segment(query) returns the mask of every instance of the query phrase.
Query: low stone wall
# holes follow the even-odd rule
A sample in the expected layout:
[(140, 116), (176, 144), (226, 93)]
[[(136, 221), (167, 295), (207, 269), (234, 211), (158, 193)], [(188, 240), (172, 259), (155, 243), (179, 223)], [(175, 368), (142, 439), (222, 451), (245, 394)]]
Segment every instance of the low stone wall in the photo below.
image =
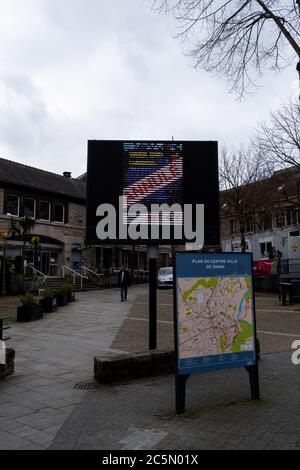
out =
[(0, 380), (5, 378), (8, 376), (13, 374), (14, 372), (14, 364), (15, 354), (15, 350), (11, 348), (7, 348), (6, 351), (6, 364), (0, 364)]
[(155, 375), (160, 375), (173, 373), (175, 370), (175, 356), (174, 351), (153, 351), (149, 352), (132, 354), (114, 355), (94, 358), (94, 375), (96, 380), (100, 383), (106, 384), (116, 382)]

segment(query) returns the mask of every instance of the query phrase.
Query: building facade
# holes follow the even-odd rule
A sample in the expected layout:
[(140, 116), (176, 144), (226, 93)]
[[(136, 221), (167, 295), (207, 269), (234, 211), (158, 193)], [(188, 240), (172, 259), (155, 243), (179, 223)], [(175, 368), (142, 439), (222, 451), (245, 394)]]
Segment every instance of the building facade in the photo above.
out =
[[(256, 206), (256, 210), (250, 210), (245, 218), (243, 225), (245, 232), (246, 250), (253, 253), (254, 260), (268, 258), (273, 246), (282, 253), (283, 258), (300, 258), (300, 215), (299, 170), (295, 168), (291, 168), (287, 170), (275, 172), (270, 179), (258, 183), (264, 187), (258, 191), (258, 195), (261, 200)], [(223, 251), (241, 251), (241, 224), (240, 215), (232, 206), (228, 211), (226, 195), (224, 191), (221, 195), (221, 205), (220, 209), (221, 217), (221, 242)]]

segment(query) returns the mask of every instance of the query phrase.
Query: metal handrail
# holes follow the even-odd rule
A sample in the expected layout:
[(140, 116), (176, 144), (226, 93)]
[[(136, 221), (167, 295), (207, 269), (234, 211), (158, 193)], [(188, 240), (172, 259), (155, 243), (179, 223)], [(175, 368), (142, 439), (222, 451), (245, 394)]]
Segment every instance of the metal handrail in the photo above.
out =
[(105, 275), (101, 273), (97, 273), (89, 268), (85, 266), (81, 266), (80, 270), (81, 269), (82, 269), (84, 273), (85, 276), (85, 271), (87, 271), (94, 275), (98, 277), (104, 276)]
[(83, 279), (88, 279), (88, 277), (83, 275), (82, 275), (76, 271), (72, 269), (67, 266), (64, 265), (62, 266), (63, 278), (65, 277), (65, 269), (66, 269), (73, 273), (73, 284), (75, 287), (76, 283), (76, 276), (78, 276), (80, 277), (81, 285), (81, 290), (83, 287)]
[(38, 274), (39, 275), (43, 277), (43, 281), (44, 281), (49, 277), (43, 273), (32, 266), (32, 264), (28, 263), (26, 266), (26, 270), (27, 268), (28, 267)]

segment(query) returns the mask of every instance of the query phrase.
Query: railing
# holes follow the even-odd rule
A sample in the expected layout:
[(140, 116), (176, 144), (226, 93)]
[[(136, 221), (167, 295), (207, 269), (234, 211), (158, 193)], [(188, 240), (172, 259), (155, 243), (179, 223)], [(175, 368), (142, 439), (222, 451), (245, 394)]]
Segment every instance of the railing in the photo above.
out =
[(83, 271), (83, 275), (87, 276), (88, 279), (92, 282), (99, 287), (101, 286), (99, 285), (105, 285), (105, 275), (101, 273), (97, 273), (89, 268), (85, 266), (81, 266), (81, 268), (79, 268)]
[(97, 273), (89, 268), (88, 268), (85, 266), (81, 266), (81, 270), (83, 270), (83, 275), (86, 276), (86, 272), (88, 272), (95, 276), (99, 278), (102, 276), (103, 276), (105, 275), (101, 273)]
[(76, 277), (77, 275), (80, 279), (81, 290), (82, 288), (83, 290), (83, 279), (88, 279), (88, 277), (82, 275), (76, 271), (68, 267), (63, 265), (62, 267), (63, 279), (65, 276), (65, 270), (66, 270), (70, 271), (73, 275), (73, 284), (75, 287), (76, 283)]
[(28, 267), (29, 268), (35, 273), (39, 276), (37, 277), (41, 277), (43, 278), (43, 282), (45, 282), (48, 277), (48, 276), (43, 273), (32, 266), (32, 264), (27, 264), (26, 267), (26, 271)]
[(3, 335), (3, 331), (10, 329), (12, 327), (8, 326), (4, 327), (3, 324), (4, 326), (4, 320), (8, 320), (8, 318), (1, 318), (0, 321), (0, 341), (5, 341), (11, 339), (10, 337), (9, 337), (4, 338)]
[(285, 260), (280, 260), (280, 262), (279, 271), (280, 275), (296, 275), (300, 277), (300, 259), (283, 259)]

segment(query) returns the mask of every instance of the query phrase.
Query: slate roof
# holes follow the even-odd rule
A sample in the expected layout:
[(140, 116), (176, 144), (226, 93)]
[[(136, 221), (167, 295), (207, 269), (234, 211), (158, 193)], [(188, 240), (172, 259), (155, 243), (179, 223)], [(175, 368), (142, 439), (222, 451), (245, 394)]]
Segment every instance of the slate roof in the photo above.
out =
[(38, 190), (66, 197), (84, 200), (86, 199), (86, 183), (87, 182), (72, 178), (68, 178), (64, 176), (39, 169), (5, 159), (0, 158), (0, 182), (32, 189), (33, 190)]

